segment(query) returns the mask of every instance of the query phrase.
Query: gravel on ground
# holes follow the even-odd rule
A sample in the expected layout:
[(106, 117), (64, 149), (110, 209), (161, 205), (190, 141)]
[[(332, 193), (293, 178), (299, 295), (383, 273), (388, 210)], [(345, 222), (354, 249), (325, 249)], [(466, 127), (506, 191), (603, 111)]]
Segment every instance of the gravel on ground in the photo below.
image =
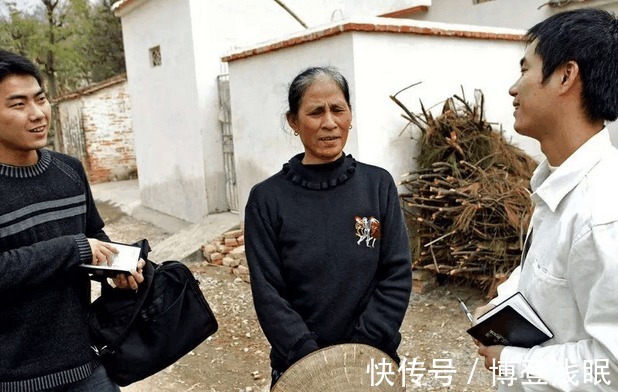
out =
[[(194, 262), (189, 264), (219, 322), (219, 330), (191, 352), (168, 368), (144, 380), (123, 388), (123, 392), (157, 392), (161, 391), (188, 392), (268, 392), (270, 383), (269, 362), (268, 356), (270, 347), (259, 326), (252, 301), (250, 285), (230, 274), (229, 267), (214, 266), (207, 263)], [(476, 348), (466, 331), (470, 324), (459, 307), (457, 297), (464, 299), (472, 310), (486, 301), (478, 289), (447, 282), (425, 293), (412, 293), (408, 310), (401, 329), (402, 341), (399, 350), (402, 366), (391, 371), (402, 371), (407, 391), (455, 391), (482, 392), (495, 390), (493, 377), (483, 366), (483, 362), (476, 353)], [(147, 222), (140, 221), (124, 214), (117, 208), (107, 203), (96, 203), (106, 223), (106, 231), (113, 241), (133, 242), (146, 237), (153, 246), (171, 235)], [(388, 375), (381, 373), (382, 381), (387, 382)], [(205, 243), (211, 239), (204, 238)]]

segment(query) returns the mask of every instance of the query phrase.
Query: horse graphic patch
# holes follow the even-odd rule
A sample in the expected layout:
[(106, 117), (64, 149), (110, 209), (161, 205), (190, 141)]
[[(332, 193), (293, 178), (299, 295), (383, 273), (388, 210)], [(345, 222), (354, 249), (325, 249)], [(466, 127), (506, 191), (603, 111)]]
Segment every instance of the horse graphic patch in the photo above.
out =
[(370, 218), (365, 217), (355, 216), (355, 234), (359, 239), (356, 244), (360, 245), (364, 240), (367, 247), (373, 248), (376, 240), (380, 238), (380, 221), (372, 216), (368, 217)]

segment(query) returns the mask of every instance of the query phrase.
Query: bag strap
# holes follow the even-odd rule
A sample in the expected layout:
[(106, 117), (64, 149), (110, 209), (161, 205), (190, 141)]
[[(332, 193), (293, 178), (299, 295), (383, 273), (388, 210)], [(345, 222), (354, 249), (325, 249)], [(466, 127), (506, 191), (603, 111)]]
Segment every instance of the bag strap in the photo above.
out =
[[(148, 254), (151, 249), (147, 240), (144, 239), (132, 244), (140, 246), (140, 258), (144, 259), (146, 263), (142, 270), (144, 281), (138, 285), (138, 289), (134, 292), (130, 292), (136, 297), (131, 317), (126, 323), (122, 331), (113, 342), (110, 341), (108, 345), (112, 347), (112, 349), (116, 347), (125, 339), (131, 325), (133, 324), (146, 300), (151, 289), (155, 271), (158, 265), (147, 258)], [(105, 279), (102, 283), (101, 292), (103, 299), (105, 299), (105, 294), (111, 290), (122, 290), (113, 288)]]

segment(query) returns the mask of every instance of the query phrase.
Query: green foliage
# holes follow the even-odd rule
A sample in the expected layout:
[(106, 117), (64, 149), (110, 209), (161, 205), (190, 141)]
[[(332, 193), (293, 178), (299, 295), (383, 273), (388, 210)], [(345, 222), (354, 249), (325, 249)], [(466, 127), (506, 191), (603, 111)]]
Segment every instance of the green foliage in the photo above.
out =
[(56, 96), (115, 75), (125, 72), (124, 55), (120, 21), (110, 10), (111, 0), (98, 0), (94, 2), (87, 0), (38, 0), (39, 4), (33, 13), (27, 13), (17, 8), (14, 2), (5, 1), (9, 9), (9, 17), (0, 21), (0, 47), (17, 52), (31, 59), (39, 65), (46, 78), (48, 92), (52, 96)]
[(126, 72), (122, 35), (121, 24), (120, 18), (116, 17), (110, 10), (112, 3), (110, 0), (103, 0), (93, 8), (89, 33), (89, 39), (84, 49), (87, 62), (89, 64), (92, 81), (97, 82), (122, 73)]
[(43, 37), (43, 27), (40, 19), (34, 16), (20, 13), (15, 7), (15, 3), (7, 2), (9, 13), (7, 20), (0, 20), (0, 47), (13, 51), (30, 58), (34, 59), (41, 48)]

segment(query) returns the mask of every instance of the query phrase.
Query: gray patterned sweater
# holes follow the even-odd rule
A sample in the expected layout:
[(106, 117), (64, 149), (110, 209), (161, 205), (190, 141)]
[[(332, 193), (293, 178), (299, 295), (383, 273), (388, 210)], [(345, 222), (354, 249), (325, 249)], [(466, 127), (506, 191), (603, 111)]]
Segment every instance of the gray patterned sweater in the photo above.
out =
[(40, 150), (37, 164), (26, 167), (16, 167), (0, 164), (0, 392), (30, 392), (54, 387), (86, 378), (99, 364), (90, 346), (87, 324), (87, 311), (90, 300), (90, 284), (88, 276), (76, 266), (93, 258), (86, 237), (109, 241), (103, 230), (104, 224), (96, 209), (82, 165), (76, 158), (46, 150)]

